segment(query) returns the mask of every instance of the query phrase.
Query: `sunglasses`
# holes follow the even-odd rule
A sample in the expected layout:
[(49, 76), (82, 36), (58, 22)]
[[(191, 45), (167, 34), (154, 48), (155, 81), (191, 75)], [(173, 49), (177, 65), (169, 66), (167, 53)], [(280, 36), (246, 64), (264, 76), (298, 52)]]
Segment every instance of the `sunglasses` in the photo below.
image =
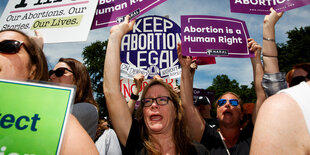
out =
[(29, 51), (27, 47), (26, 47), (24, 42), (23, 41), (13, 40), (4, 40), (0, 42), (0, 53), (10, 54), (14, 54), (18, 53), (22, 45), (24, 45), (25, 48), (28, 53), (29, 53)]
[(290, 84), (290, 87), (297, 85), (303, 81), (307, 81), (307, 78), (309, 81), (310, 77), (310, 72), (309, 75), (308, 73), (306, 77), (302, 76), (298, 76), (293, 78)]
[[(232, 106), (238, 106), (239, 102), (237, 99), (230, 99), (229, 102)], [(219, 99), (221, 100), (217, 100), (219, 101), (217, 102), (219, 106), (222, 106), (226, 104), (227, 100), (225, 99)]]
[(73, 71), (70, 70), (66, 68), (62, 67), (60, 68), (59, 68), (55, 70), (50, 70), (49, 72), (49, 76), (53, 75), (54, 73), (56, 77), (60, 77), (63, 76), (66, 70), (74, 74)]

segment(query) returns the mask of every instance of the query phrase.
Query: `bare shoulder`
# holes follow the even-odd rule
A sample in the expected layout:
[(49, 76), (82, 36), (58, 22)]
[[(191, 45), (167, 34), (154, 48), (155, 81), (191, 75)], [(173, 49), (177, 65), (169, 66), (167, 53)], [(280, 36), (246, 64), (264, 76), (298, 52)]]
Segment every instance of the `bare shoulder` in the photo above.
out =
[(261, 107), (256, 120), (251, 147), (251, 154), (308, 154), (310, 146), (310, 136), (308, 132), (304, 117), (302, 112), (298, 104), (288, 95), (284, 93), (280, 93), (275, 95), (268, 98)]

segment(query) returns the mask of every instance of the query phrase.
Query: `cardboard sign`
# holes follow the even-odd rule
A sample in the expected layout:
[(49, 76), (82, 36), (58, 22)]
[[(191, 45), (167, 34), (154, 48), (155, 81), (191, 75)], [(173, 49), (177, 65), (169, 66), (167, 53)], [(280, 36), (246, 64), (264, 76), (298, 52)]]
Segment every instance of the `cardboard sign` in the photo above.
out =
[(138, 17), (160, 4), (166, 1), (167, 0), (99, 0), (92, 26), (92, 29), (103, 28), (103, 27), (112, 26), (117, 24), (123, 21), (126, 15), (130, 15), (130, 19), (134, 19)]
[(49, 85), (25, 82), (20, 82), (4, 80), (0, 80), (0, 101), (1, 105), (0, 114), (0, 154), (27, 154), (31, 155), (48, 154), (58, 154), (59, 152), (64, 132), (64, 128), (74, 97), (74, 88)]
[(16, 29), (21, 30), (28, 33), (28, 35), (32, 35), (34, 30), (38, 30), (43, 34), (45, 43), (69, 42), (80, 41), (86, 41), (89, 33), (94, 14), (97, 4), (97, 0), (78, 0), (80, 1), (72, 0), (9, 0), (7, 5), (1, 17), (0, 22), (0, 30), (9, 29)]
[(181, 74), (180, 65), (178, 61), (177, 50), (177, 43), (180, 42), (180, 27), (175, 23), (171, 20), (167, 18), (159, 16), (148, 16), (137, 19), (135, 24), (133, 30), (128, 33), (123, 37), (121, 45), (121, 59), (122, 63), (128, 65), (122, 65), (121, 70), (122, 68), (121, 77), (132, 78), (138, 73), (141, 73), (145, 75), (145, 78), (151, 79), (154, 75), (159, 75), (163, 78), (179, 78)]
[(247, 46), (247, 39), (249, 36), (245, 22), (237, 19), (222, 17), (211, 16), (197, 15), (187, 15), (181, 16), (182, 50), (182, 54), (187, 56), (210, 57), (229, 57), (242, 58), (253, 57), (255, 53), (250, 53), (250, 52)]
[[(130, 96), (134, 89), (135, 89), (136, 85), (135, 85), (133, 80), (132, 79), (122, 78), (120, 80), (120, 90), (123, 94), (126, 100), (128, 101), (130, 100)], [(146, 85), (147, 86), (150, 82), (150, 80), (146, 80), (148, 79), (144, 80), (140, 89), (139, 90), (139, 101), (141, 96), (142, 95), (142, 91)], [(171, 86), (172, 88), (176, 87), (176, 80), (174, 79), (163, 79), (164, 81), (165, 82)]]
[(251, 14), (255, 14), (268, 15), (270, 12), (270, 8), (273, 7), (276, 12), (281, 12), (290, 10), (304, 6), (310, 4), (310, 1), (308, 0), (230, 0), (230, 4), (231, 12), (242, 13)]
[(211, 104), (212, 105), (215, 99), (214, 100), (215, 96), (215, 91), (212, 91), (204, 89), (193, 88), (193, 94), (194, 104), (200, 96), (206, 96), (210, 102)]

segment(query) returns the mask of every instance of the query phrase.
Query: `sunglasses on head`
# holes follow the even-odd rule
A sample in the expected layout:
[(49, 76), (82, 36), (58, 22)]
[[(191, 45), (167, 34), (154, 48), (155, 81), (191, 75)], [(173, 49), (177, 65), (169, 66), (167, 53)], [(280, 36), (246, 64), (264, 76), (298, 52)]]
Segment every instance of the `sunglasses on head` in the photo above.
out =
[[(239, 102), (237, 99), (230, 99), (229, 102), (232, 106), (238, 106)], [(219, 100), (218, 101), (218, 105), (221, 106), (225, 105), (227, 101), (226, 99), (221, 99)]]
[(66, 70), (74, 74), (73, 71), (70, 70), (66, 68), (62, 67), (60, 68), (59, 68), (55, 70), (50, 70), (49, 72), (49, 76), (53, 75), (54, 73), (56, 77), (60, 77), (64, 75), (65, 71)]
[(0, 42), (0, 53), (10, 54), (14, 54), (18, 53), (22, 45), (24, 45), (24, 46), (27, 52), (28, 51), (29, 51), (27, 47), (25, 45), (23, 41), (13, 40), (4, 40)]
[(297, 85), (303, 81), (307, 81), (306, 78), (309, 80), (310, 78), (310, 74), (306, 74), (308, 75), (306, 77), (302, 76), (299, 76), (292, 78), (292, 80), (290, 84), (290, 87)]

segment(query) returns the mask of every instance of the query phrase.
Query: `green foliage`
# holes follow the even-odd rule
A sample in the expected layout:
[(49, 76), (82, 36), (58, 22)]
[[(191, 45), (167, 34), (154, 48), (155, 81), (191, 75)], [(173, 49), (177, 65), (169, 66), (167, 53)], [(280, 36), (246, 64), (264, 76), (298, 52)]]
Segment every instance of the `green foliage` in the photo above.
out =
[(299, 29), (296, 28), (287, 32), (289, 40), (288, 40), (286, 44), (277, 44), (278, 52), (279, 67), (281, 72), (287, 72), (296, 64), (308, 62), (310, 62), (310, 26), (305, 26), (307, 27), (302, 27)]
[(249, 86), (243, 85), (239, 86), (239, 83), (235, 80), (230, 80), (227, 75), (223, 74), (225, 75), (218, 75), (214, 78), (211, 86), (206, 89), (215, 91), (215, 100), (216, 100), (224, 93), (229, 91), (238, 94), (244, 102), (245, 103), (246, 103), (250, 102), (255, 103), (256, 99), (255, 89), (252, 81), (252, 87), (250, 88), (247, 87)]
[(96, 95), (96, 100), (99, 105), (100, 109), (100, 114), (106, 113), (105, 102), (103, 92), (103, 78), (104, 64), (106, 52), (107, 44), (108, 44), (108, 40), (103, 42), (97, 41), (95, 42), (90, 45), (85, 47), (82, 54), (85, 65), (90, 75), (93, 89)]

